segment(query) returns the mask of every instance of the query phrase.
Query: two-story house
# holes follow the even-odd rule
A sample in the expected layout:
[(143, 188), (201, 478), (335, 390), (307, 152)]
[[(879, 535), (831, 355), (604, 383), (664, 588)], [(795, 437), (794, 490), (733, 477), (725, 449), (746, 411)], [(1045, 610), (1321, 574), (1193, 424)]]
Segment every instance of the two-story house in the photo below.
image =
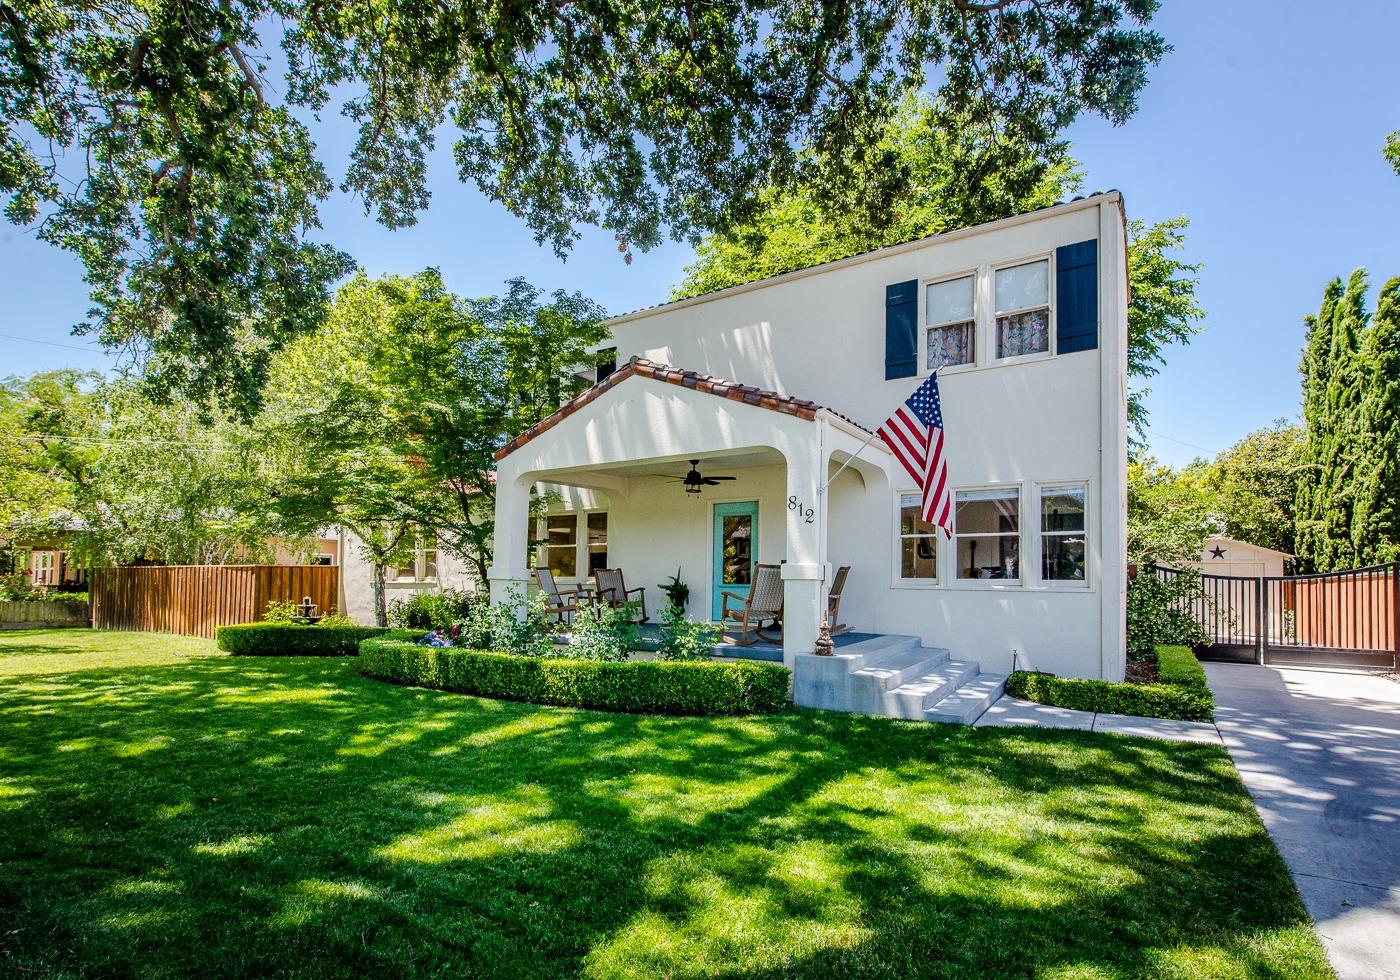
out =
[[(597, 567), (619, 567), (657, 603), (657, 585), (677, 572), (691, 586), (689, 614), (716, 619), (722, 593), (747, 584), (753, 562), (782, 564), (784, 660), (796, 669), (800, 704), (804, 655), (813, 652), (835, 567), (850, 565), (841, 618), (862, 634), (906, 635), (1002, 674), (1015, 666), (1120, 681), (1124, 675), (1127, 278), (1125, 219), (1120, 195), (1112, 191), (1014, 217), (885, 248), (614, 318), (609, 322), (618, 368), (557, 412), (504, 447), (499, 455), (493, 598), (529, 584), (527, 509), (532, 488), (558, 491), (537, 560), (567, 581)], [(955, 505), (951, 539), (919, 519), (919, 492), (874, 431), (935, 368), (941, 389), (947, 464)], [(683, 482), (694, 461), (701, 475), (734, 478), (694, 487)]]

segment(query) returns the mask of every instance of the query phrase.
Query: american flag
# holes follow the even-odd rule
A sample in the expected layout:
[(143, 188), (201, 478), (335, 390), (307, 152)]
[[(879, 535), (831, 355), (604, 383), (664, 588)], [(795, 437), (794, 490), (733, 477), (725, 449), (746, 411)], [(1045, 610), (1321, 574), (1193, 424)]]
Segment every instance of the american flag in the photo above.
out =
[(944, 430), (939, 390), (935, 373), (929, 376), (876, 432), (894, 454), (922, 491), (922, 520), (942, 528), (947, 536), (952, 536), (952, 501), (944, 452)]

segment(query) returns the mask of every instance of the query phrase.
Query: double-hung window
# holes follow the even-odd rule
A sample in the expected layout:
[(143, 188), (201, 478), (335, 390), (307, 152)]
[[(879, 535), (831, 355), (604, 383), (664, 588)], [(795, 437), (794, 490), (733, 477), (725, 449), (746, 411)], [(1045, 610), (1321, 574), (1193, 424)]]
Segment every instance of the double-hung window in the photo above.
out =
[(406, 544), (402, 550), (402, 556), (389, 570), (388, 581), (401, 583), (428, 582), (436, 582), (438, 577), (436, 541), (430, 536), (419, 534), (410, 545)]
[(937, 582), (938, 527), (923, 520), (921, 515), (922, 503), (921, 494), (915, 493), (901, 493), (899, 500), (899, 579), (903, 581)]
[(570, 512), (548, 515), (543, 522), (543, 544), (539, 563), (559, 578), (575, 578), (587, 575), (596, 569), (608, 567), (608, 523), (606, 511), (582, 513)]
[(1050, 264), (1048, 258), (995, 270), (996, 344), (997, 358), (1007, 358), (1050, 351), (1050, 301), (1049, 284)]
[(1020, 490), (1016, 487), (955, 491), (955, 531), (957, 564), (956, 577), (967, 580), (1020, 580)]
[(930, 284), (925, 289), (926, 367), (930, 372), (944, 366), (975, 363), (975, 318), (974, 314), (975, 276), (971, 274), (957, 278)]
[(1039, 502), (1041, 529), (1041, 580), (1049, 582), (1086, 582), (1087, 527), (1086, 522), (1086, 488), (1084, 484), (1040, 487)]

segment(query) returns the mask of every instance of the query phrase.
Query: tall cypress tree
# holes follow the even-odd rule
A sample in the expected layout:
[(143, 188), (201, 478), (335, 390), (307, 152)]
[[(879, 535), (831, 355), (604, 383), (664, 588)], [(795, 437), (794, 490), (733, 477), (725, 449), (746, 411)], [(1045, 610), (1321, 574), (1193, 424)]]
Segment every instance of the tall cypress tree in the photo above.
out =
[(1321, 567), (1328, 570), (1356, 567), (1358, 543), (1352, 535), (1358, 472), (1369, 451), (1361, 410), (1367, 379), (1366, 367), (1361, 358), (1361, 346), (1369, 321), (1365, 300), (1369, 282), (1365, 270), (1359, 269), (1353, 272), (1337, 305), (1332, 329), (1329, 374), (1325, 399), (1330, 425), (1330, 441), (1326, 444), (1320, 503), (1326, 508), (1321, 516), (1325, 539), (1319, 557)]
[(1325, 539), (1323, 522), (1326, 511), (1322, 489), (1326, 457), (1325, 447), (1332, 442), (1332, 425), (1325, 405), (1331, 370), (1332, 333), (1337, 306), (1344, 290), (1339, 277), (1329, 282), (1325, 288), (1319, 314), (1306, 318), (1307, 328), (1300, 367), (1302, 378), (1302, 410), (1305, 432), (1305, 441), (1295, 507), (1297, 525), (1295, 538), (1298, 555), (1305, 568), (1317, 568)]
[(1354, 509), (1352, 514), (1351, 537), (1356, 546), (1358, 564), (1371, 564), (1400, 560), (1400, 276), (1387, 281), (1379, 293), (1375, 316), (1362, 342), (1361, 357), (1365, 372), (1365, 388), (1360, 408), (1360, 425), (1365, 443), (1354, 482)]

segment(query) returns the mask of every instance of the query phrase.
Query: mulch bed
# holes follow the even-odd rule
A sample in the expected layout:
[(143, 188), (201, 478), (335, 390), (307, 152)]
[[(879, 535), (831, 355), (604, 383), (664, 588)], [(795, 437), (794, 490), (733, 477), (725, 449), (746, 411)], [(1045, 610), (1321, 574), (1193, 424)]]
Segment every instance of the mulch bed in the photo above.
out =
[(1144, 684), (1153, 684), (1159, 681), (1157, 662), (1154, 657), (1139, 661), (1129, 661), (1126, 666), (1125, 679), (1127, 683)]

